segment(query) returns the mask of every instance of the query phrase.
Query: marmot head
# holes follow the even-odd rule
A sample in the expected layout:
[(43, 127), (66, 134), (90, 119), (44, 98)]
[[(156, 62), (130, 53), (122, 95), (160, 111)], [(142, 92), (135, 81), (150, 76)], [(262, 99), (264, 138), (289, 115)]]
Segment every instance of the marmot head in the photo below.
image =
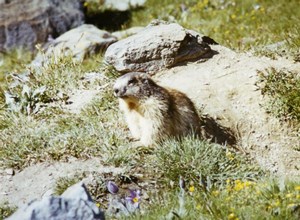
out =
[(153, 80), (145, 73), (137, 72), (131, 72), (122, 76), (117, 79), (113, 88), (114, 92), (114, 95), (119, 98), (126, 99), (134, 99), (139, 100), (148, 97), (152, 94), (153, 90), (154, 89), (152, 88), (157, 86)]

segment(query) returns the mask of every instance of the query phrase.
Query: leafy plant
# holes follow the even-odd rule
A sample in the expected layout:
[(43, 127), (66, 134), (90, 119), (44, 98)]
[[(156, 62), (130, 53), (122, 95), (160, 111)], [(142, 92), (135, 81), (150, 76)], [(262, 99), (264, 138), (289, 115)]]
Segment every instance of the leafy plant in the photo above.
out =
[(22, 92), (19, 94), (12, 95), (11, 93), (5, 91), (6, 106), (7, 104), (8, 108), (15, 112), (20, 112), (24, 113), (28, 115), (30, 114), (34, 114), (38, 112), (42, 106), (42, 104), (48, 102), (49, 98), (45, 95), (46, 87), (44, 86), (38, 88), (33, 90), (29, 86), (25, 84), (23, 87)]
[(274, 68), (270, 68), (263, 71), (258, 71), (261, 81), (258, 85), (261, 90), (262, 94), (269, 97), (269, 103), (267, 107), (267, 110), (283, 120), (286, 120), (296, 124), (300, 124), (300, 80), (299, 73), (292, 72), (283, 70), (277, 70)]

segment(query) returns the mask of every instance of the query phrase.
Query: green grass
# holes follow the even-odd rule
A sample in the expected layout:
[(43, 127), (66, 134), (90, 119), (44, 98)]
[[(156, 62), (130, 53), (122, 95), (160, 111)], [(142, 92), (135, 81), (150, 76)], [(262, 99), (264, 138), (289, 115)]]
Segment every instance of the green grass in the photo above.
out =
[(13, 72), (19, 72), (24, 70), (26, 64), (27, 64), (33, 59), (34, 55), (32, 52), (21, 50), (23, 49), (16, 49), (10, 52), (0, 52), (0, 86), (2, 85), (1, 82), (3, 82), (5, 78), (6, 74)]
[(87, 159), (93, 156), (102, 156), (104, 161), (112, 165), (119, 166), (125, 163), (130, 165), (130, 155), (127, 154), (131, 151), (126, 148), (127, 141), (124, 137), (122, 130), (111, 130), (112, 126), (111, 123), (116, 122), (115, 126), (124, 127), (124, 125), (118, 123), (120, 117), (115, 109), (103, 110), (108, 100), (96, 100), (90, 107), (81, 114), (77, 115), (71, 115), (67, 113), (57, 112), (46, 112), (32, 116), (28, 116), (20, 114), (1, 115), (0, 121), (1, 127), (4, 127), (1, 133), (0, 141), (1, 145), (0, 151), (1, 165), (10, 167), (21, 168), (28, 165), (33, 162), (38, 162), (51, 159), (56, 160), (63, 160), (70, 156)]
[[(32, 80), (27, 83), (19, 84), (15, 87), (9, 90), (10, 94), (15, 98), (13, 103), (0, 111), (0, 126), (1, 130), (0, 143), (0, 166), (20, 168), (33, 163), (51, 159), (56, 160), (63, 160), (69, 156), (73, 156), (77, 158), (89, 158), (93, 156), (103, 156), (105, 162), (117, 166), (125, 163), (131, 165), (130, 157), (127, 153), (131, 152), (127, 146), (128, 140), (126, 140), (121, 128), (125, 129), (125, 125), (121, 123), (117, 107), (116, 100), (113, 96), (111, 89), (112, 78), (106, 77), (93, 83), (93, 84), (81, 80), (87, 70), (83, 71), (82, 67), (87, 69), (86, 64), (74, 63), (70, 58), (65, 58), (56, 63), (52, 63), (42, 70), (42, 74), (38, 71), (32, 71), (30, 77)], [(66, 101), (69, 94), (73, 91), (80, 88), (94, 88), (98, 86), (104, 86), (98, 97), (78, 115), (69, 113), (64, 107)], [(36, 92), (36, 96), (32, 95), (35, 91), (42, 87), (47, 87), (46, 91), (42, 94)], [(24, 93), (24, 87), (30, 87), (32, 91), (30, 94)], [(4, 97), (2, 95), (1, 102), (4, 106)], [(110, 130), (113, 126), (121, 129)], [(94, 66), (89, 64), (94, 71)], [(6, 83), (12, 83), (11, 79)], [(99, 70), (105, 67), (98, 67)]]
[[(132, 12), (132, 20), (129, 25), (131, 26), (146, 25), (153, 19), (161, 19), (169, 21), (175, 21), (187, 28), (197, 31), (212, 38), (220, 44), (231, 48), (235, 50), (243, 51), (279, 42), (287, 39), (289, 43), (288, 48), (293, 47), (299, 56), (299, 29), (300, 17), (298, 14), (300, 7), (297, 0), (293, 0), (288, 2), (284, 1), (271, 0), (267, 1), (240, 0), (228, 1), (211, 1), (205, 0), (201, 1), (193, 0), (184, 1), (177, 0), (173, 1), (169, 0), (163, 0), (158, 2), (154, 0), (148, 0), (144, 9)], [(180, 5), (184, 4), (187, 11), (183, 12)]]

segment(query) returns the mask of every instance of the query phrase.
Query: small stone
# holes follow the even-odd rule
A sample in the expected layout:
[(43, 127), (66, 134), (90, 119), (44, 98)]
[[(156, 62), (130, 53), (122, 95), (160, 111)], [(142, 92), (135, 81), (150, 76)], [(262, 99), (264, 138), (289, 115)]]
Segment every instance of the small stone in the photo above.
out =
[(7, 168), (9, 169), (5, 169), (5, 173), (8, 175), (12, 176), (15, 175), (15, 171), (11, 168)]

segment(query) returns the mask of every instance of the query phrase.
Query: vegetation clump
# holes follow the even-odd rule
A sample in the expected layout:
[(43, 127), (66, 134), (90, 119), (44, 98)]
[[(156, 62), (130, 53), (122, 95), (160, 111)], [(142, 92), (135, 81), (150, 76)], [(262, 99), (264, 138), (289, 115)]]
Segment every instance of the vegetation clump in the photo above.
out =
[(267, 106), (267, 110), (283, 120), (290, 122), (298, 127), (300, 124), (300, 77), (299, 73), (282, 70), (277, 70), (274, 68), (270, 68), (264, 71), (258, 71), (261, 81), (259, 84), (260, 89), (262, 94), (269, 97), (269, 103)]

